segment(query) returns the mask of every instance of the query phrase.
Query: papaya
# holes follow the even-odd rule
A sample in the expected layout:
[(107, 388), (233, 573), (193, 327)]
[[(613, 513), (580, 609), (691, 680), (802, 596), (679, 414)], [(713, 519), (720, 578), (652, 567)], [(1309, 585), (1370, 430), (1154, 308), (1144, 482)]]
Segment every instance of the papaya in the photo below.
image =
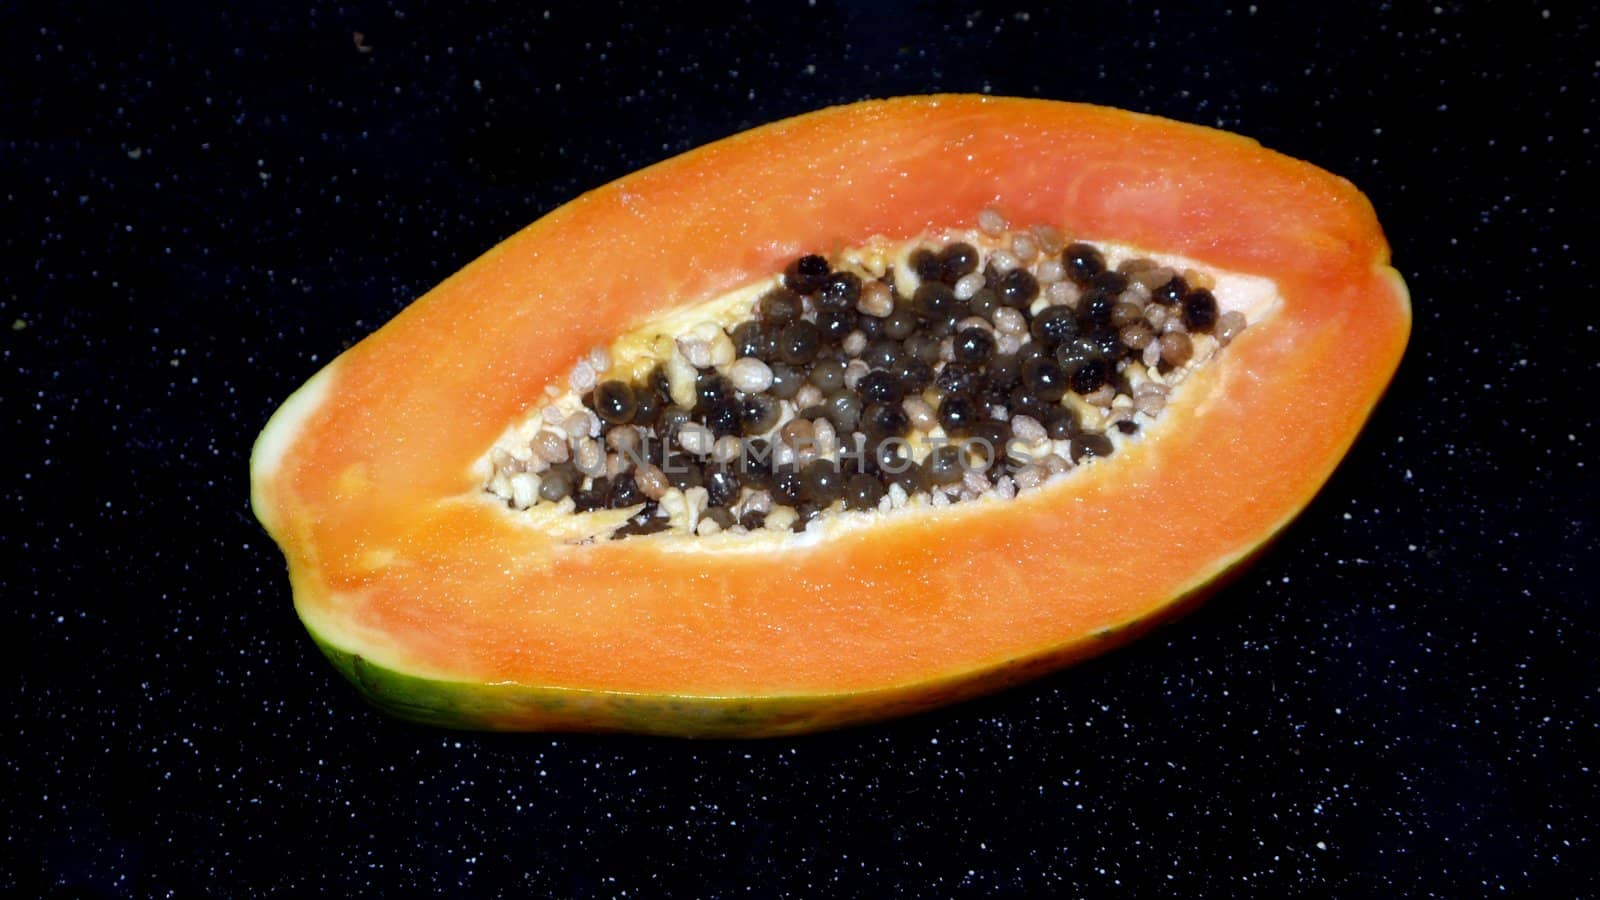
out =
[(1370, 202), (1348, 181), (1233, 134), (1108, 108), (1040, 100), (931, 96), (853, 103), (753, 129), (654, 165), (568, 202), (473, 261), (313, 376), (272, 415), (251, 452), (252, 509), (285, 555), (295, 608), (318, 648), (377, 708), (416, 721), (470, 729), (626, 731), (685, 736), (746, 737), (797, 733), (898, 716), (995, 690), (1113, 648), (1193, 605), (1249, 560), (1311, 500), (1351, 445), (1396, 370), (1410, 331), (1410, 301)]

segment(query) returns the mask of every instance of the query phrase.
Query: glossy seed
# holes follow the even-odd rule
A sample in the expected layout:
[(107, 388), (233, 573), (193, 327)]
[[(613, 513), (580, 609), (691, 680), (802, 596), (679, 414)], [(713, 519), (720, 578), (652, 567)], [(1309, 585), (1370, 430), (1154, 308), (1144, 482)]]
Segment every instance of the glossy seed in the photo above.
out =
[(798, 258), (787, 267), (784, 274), (784, 280), (787, 287), (799, 294), (812, 294), (821, 289), (826, 282), (831, 270), (826, 259), (818, 255), (810, 254)]
[(838, 430), (847, 433), (855, 430), (859, 425), (863, 407), (862, 399), (855, 393), (847, 389), (841, 388), (828, 396), (823, 404), (829, 419)]
[(576, 474), (576, 468), (569, 463), (565, 463), (552, 467), (543, 474), (540, 485), (539, 495), (542, 500), (553, 502), (557, 502), (569, 495), (575, 482)]
[(1152, 301), (1169, 306), (1179, 304), (1188, 292), (1188, 284), (1182, 276), (1173, 275), (1168, 280), (1154, 288), (1152, 292)]
[(904, 394), (898, 378), (893, 372), (881, 369), (869, 372), (854, 387), (864, 401), (871, 403), (898, 403)]
[(819, 360), (811, 369), (809, 375), (809, 382), (826, 393), (830, 393), (842, 387), (844, 383), (845, 364), (839, 360)]
[(708, 495), (707, 502), (712, 507), (723, 507), (737, 499), (742, 485), (740, 476), (736, 468), (720, 465), (707, 468), (704, 485)]
[(1109, 376), (1109, 368), (1102, 358), (1091, 358), (1079, 364), (1071, 373), (1069, 377), (1069, 384), (1072, 390), (1080, 395), (1092, 393), (1105, 385)]
[(938, 281), (942, 275), (942, 265), (937, 254), (933, 250), (926, 248), (919, 248), (910, 255), (909, 262), (912, 270), (922, 282)]
[(633, 473), (623, 473), (611, 481), (606, 498), (606, 507), (613, 509), (621, 509), (644, 502), (646, 498), (637, 483)]
[(825, 507), (839, 498), (844, 489), (844, 476), (833, 461), (818, 459), (808, 464), (804, 470), (803, 497), (819, 507)]
[(1043, 310), (1033, 320), (1030, 326), (1030, 333), (1041, 349), (1047, 351), (1052, 350), (1064, 342), (1069, 341), (1078, 335), (1080, 327), (1078, 317), (1071, 308), (1063, 306), (1052, 306)]
[(977, 387), (983, 374), (978, 368), (959, 363), (950, 363), (940, 369), (934, 380), (934, 387), (942, 393), (948, 395), (969, 393)]
[(976, 327), (969, 327), (958, 332), (953, 343), (953, 352), (956, 361), (972, 365), (980, 365), (987, 362), (993, 356), (995, 349), (995, 340), (987, 331)]
[(1078, 463), (1090, 458), (1101, 458), (1111, 455), (1114, 449), (1111, 441), (1102, 434), (1095, 432), (1083, 432), (1070, 439), (1070, 449), (1072, 461)]
[(775, 398), (783, 400), (792, 399), (806, 380), (806, 374), (801, 370), (786, 364), (779, 363), (771, 366), (772, 378), (769, 393)]
[(852, 311), (861, 298), (862, 284), (860, 277), (850, 272), (835, 272), (828, 277), (822, 286), (818, 298), (818, 304), (823, 310), (836, 311)]
[(959, 446), (952, 444), (946, 444), (935, 447), (922, 464), (923, 476), (926, 482), (931, 485), (947, 485), (961, 481), (965, 468), (964, 456)]
[(1094, 277), (1105, 270), (1104, 258), (1097, 249), (1087, 243), (1075, 242), (1065, 248), (1062, 253), (1062, 262), (1070, 279), (1081, 286), (1088, 285)]
[(951, 286), (938, 282), (925, 282), (917, 288), (912, 300), (912, 307), (919, 316), (926, 320), (938, 320), (946, 318), (956, 313), (959, 303)]
[(1055, 406), (1047, 413), (1043, 423), (1049, 436), (1053, 440), (1061, 440), (1068, 439), (1080, 429), (1076, 414), (1073, 410), (1062, 406)]
[(1182, 316), (1185, 325), (1190, 332), (1210, 332), (1217, 322), (1218, 309), (1215, 298), (1209, 290), (1195, 289), (1186, 294), (1182, 301)]
[(858, 473), (850, 477), (845, 486), (845, 495), (847, 507), (854, 510), (869, 511), (877, 509), (885, 491), (883, 484), (878, 478), (864, 473)]
[(758, 303), (758, 310), (762, 321), (772, 326), (784, 326), (799, 318), (803, 310), (803, 305), (799, 296), (787, 288), (780, 287), (772, 290), (763, 295)]
[(841, 344), (856, 328), (858, 314), (853, 311), (826, 310), (818, 314), (817, 323), (819, 338), (823, 344), (831, 346)]
[(1029, 360), (1022, 368), (1023, 383), (1045, 403), (1052, 403), (1060, 400), (1067, 390), (1069, 380), (1067, 374), (1056, 360), (1047, 356)]
[(1092, 327), (1107, 324), (1110, 320), (1113, 309), (1116, 303), (1115, 298), (1103, 292), (1091, 289), (1085, 292), (1079, 299), (1077, 309), (1080, 322), (1083, 326)]
[(938, 255), (942, 280), (953, 285), (965, 276), (976, 272), (979, 261), (979, 255), (977, 249), (967, 242), (957, 242), (946, 246)]
[(603, 421), (613, 424), (626, 424), (631, 421), (636, 410), (636, 402), (634, 392), (627, 383), (610, 379), (594, 389), (593, 407)]
[(999, 280), (995, 289), (1002, 304), (1015, 308), (1026, 308), (1039, 295), (1039, 282), (1028, 270), (1018, 268), (1005, 273)]
[(915, 330), (919, 323), (917, 314), (907, 307), (901, 306), (883, 320), (883, 334), (886, 338), (897, 341), (903, 340)]
[(955, 394), (942, 399), (938, 412), (939, 424), (949, 436), (961, 436), (967, 434), (981, 417), (981, 411), (974, 400), (966, 394)]
[(893, 370), (899, 381), (904, 392), (909, 394), (918, 393), (925, 389), (933, 382), (934, 374), (932, 367), (922, 359), (908, 352), (902, 356)]
[(896, 365), (902, 352), (901, 346), (896, 342), (886, 339), (873, 342), (863, 353), (860, 358), (868, 366), (875, 369), (890, 369)]
[(909, 420), (903, 408), (898, 404), (875, 403), (866, 406), (862, 413), (859, 429), (871, 440), (881, 440), (886, 438), (903, 436), (909, 427)]
[(791, 323), (783, 328), (778, 337), (778, 354), (784, 363), (796, 366), (805, 365), (815, 359), (820, 344), (818, 331), (815, 323), (803, 320)]

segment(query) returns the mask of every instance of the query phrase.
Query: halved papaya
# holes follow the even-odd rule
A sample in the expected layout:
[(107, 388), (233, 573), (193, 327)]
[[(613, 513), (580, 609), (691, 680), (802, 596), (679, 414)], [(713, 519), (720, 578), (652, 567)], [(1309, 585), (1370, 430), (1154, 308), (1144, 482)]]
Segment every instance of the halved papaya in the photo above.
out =
[[(995, 689), (1113, 647), (1200, 597), (1302, 510), (1347, 450), (1396, 369), (1410, 330), (1410, 303), (1370, 204), (1349, 182), (1233, 134), (1095, 106), (964, 95), (859, 102), (768, 125), (670, 159), (579, 197), (488, 251), (312, 377), (270, 420), (252, 452), (253, 509), (286, 555), (297, 611), (319, 647), (380, 708), (414, 720), (466, 728), (634, 731), (693, 736), (756, 736), (809, 731), (904, 714)], [(800, 255), (863, 247), (903, 249), (931, 236), (993, 232), (983, 210), (1266, 287), (1247, 328), (1184, 383), (1162, 415), (1115, 452), (1016, 496), (845, 514), (806, 532), (672, 533), (604, 540), (621, 520), (597, 518), (585, 530), (570, 498), (541, 518), (485, 490), (493, 448), (562, 392), (592, 347), (612, 347), (612, 365), (650, 360), (646, 346), (690, 310), (769, 285)]]

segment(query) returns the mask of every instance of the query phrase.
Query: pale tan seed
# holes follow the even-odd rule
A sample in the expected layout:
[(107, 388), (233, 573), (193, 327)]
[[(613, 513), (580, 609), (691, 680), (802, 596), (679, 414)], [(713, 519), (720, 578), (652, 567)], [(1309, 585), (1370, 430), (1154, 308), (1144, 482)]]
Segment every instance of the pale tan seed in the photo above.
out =
[(599, 442), (592, 438), (585, 437), (579, 440), (575, 447), (573, 458), (577, 468), (585, 474), (591, 476), (598, 476), (605, 473), (606, 465), (606, 456)]
[(1162, 361), (1173, 367), (1179, 367), (1188, 362), (1193, 353), (1192, 343), (1187, 334), (1175, 331), (1164, 334), (1160, 340)]
[(763, 361), (754, 357), (744, 357), (733, 362), (728, 371), (729, 379), (737, 390), (747, 393), (761, 393), (772, 385), (773, 375), (771, 368)]
[(1110, 384), (1106, 384), (1084, 396), (1084, 400), (1093, 405), (1103, 408), (1109, 407), (1115, 398), (1116, 392)]
[(741, 441), (736, 437), (729, 434), (716, 439), (713, 445), (711, 455), (715, 461), (725, 463), (730, 462), (738, 457), (741, 449)]
[(853, 391), (862, 378), (866, 376), (871, 370), (865, 361), (858, 359), (852, 359), (846, 366), (844, 377), (845, 386)]
[(1043, 462), (1048, 472), (1052, 475), (1058, 474), (1072, 469), (1072, 463), (1066, 458), (1056, 453), (1053, 453), (1046, 456)]
[(676, 346), (680, 354), (693, 366), (698, 369), (702, 369), (712, 366), (712, 355), (710, 346), (704, 341), (696, 337), (689, 336), (676, 339)]
[(1052, 256), (1040, 260), (1035, 269), (1035, 277), (1042, 284), (1046, 285), (1061, 281), (1065, 276), (1065, 269), (1059, 259)]
[(1163, 266), (1155, 266), (1150, 268), (1141, 269), (1131, 274), (1130, 278), (1153, 290), (1171, 281), (1176, 273), (1171, 268)]
[(1135, 322), (1123, 328), (1119, 334), (1119, 338), (1123, 344), (1134, 350), (1141, 350), (1156, 338), (1154, 332), (1147, 324), (1141, 322)]
[(998, 498), (1006, 500), (1012, 499), (1016, 494), (1016, 486), (1011, 476), (1007, 475), (1003, 475), (997, 479), (992, 488), (992, 494)]
[(1023, 265), (1031, 264), (1037, 256), (1039, 252), (1038, 244), (1031, 234), (1025, 233), (1019, 233), (1013, 239), (1011, 245), (1011, 251)]
[(566, 437), (549, 430), (542, 430), (530, 441), (530, 447), (536, 454), (549, 463), (559, 463), (567, 461), (569, 457), (569, 449)]
[(852, 358), (857, 357), (865, 350), (868, 342), (864, 333), (860, 331), (853, 331), (841, 342), (841, 348), (847, 356)]
[(641, 440), (639, 432), (634, 426), (613, 427), (606, 435), (606, 444), (612, 450), (622, 454), (637, 453)]
[(956, 326), (958, 332), (968, 328), (976, 328), (992, 334), (995, 330), (994, 326), (988, 319), (978, 316), (969, 316), (959, 321)]
[(879, 318), (886, 317), (893, 311), (894, 301), (890, 288), (882, 282), (874, 280), (866, 283), (857, 302), (857, 310), (864, 314)]
[(1013, 476), (1018, 491), (1028, 491), (1040, 487), (1048, 476), (1048, 471), (1040, 465), (1033, 463), (1028, 463), (1017, 470)]
[(1038, 420), (1030, 416), (1018, 415), (1010, 419), (1012, 432), (1017, 439), (1027, 446), (1034, 446), (1042, 443), (1048, 439), (1048, 433)]
[(1021, 311), (1012, 307), (1006, 306), (996, 308), (992, 315), (995, 327), (1000, 333), (1015, 335), (1021, 335), (1027, 333), (1029, 325), (1026, 318)]
[(1215, 280), (1210, 273), (1192, 269), (1185, 269), (1182, 274), (1185, 280), (1191, 288), (1198, 289), (1213, 290), (1216, 285)]
[(953, 292), (958, 299), (965, 300), (969, 299), (977, 293), (985, 285), (985, 277), (979, 272), (973, 272), (959, 278), (953, 287)]
[(822, 391), (814, 385), (808, 383), (802, 386), (795, 395), (794, 402), (797, 409), (804, 409), (821, 403), (824, 398)]
[(619, 453), (610, 453), (605, 456), (604, 474), (610, 479), (614, 479), (628, 469), (630, 465), (628, 458)]
[(587, 393), (595, 387), (596, 379), (596, 373), (594, 368), (587, 359), (579, 362), (573, 369), (569, 376), (569, 385), (574, 392), (581, 394)]
[(1179, 333), (1186, 333), (1186, 327), (1183, 322), (1181, 316), (1174, 314), (1169, 314), (1166, 320), (1161, 327), (1162, 334)]
[(1169, 390), (1166, 385), (1154, 381), (1146, 380), (1133, 385), (1133, 394), (1136, 399), (1146, 396), (1158, 396), (1165, 399)]
[(1215, 335), (1219, 343), (1225, 346), (1237, 337), (1248, 325), (1244, 313), (1237, 311), (1229, 311), (1221, 315), (1218, 319), (1215, 330)]
[(1009, 355), (1017, 353), (1025, 341), (1022, 335), (1006, 333), (1002, 333), (997, 336), (996, 344), (998, 353), (1002, 355)]
[(703, 456), (709, 453), (713, 444), (713, 436), (710, 431), (703, 426), (695, 423), (688, 423), (681, 428), (678, 435), (679, 444), (685, 452), (695, 456)]
[(1161, 359), (1161, 345), (1159, 341), (1153, 340), (1143, 349), (1143, 353), (1141, 360), (1144, 366), (1148, 369), (1154, 369), (1159, 363)]
[(997, 236), (1004, 232), (1008, 224), (1005, 216), (996, 209), (990, 207), (978, 212), (978, 226), (981, 231), (992, 237)]
[(902, 406), (912, 427), (921, 432), (929, 432), (938, 424), (936, 415), (931, 405), (920, 397), (910, 397), (903, 401)]
[(1135, 407), (1137, 411), (1153, 418), (1161, 413), (1164, 409), (1166, 402), (1165, 396), (1160, 394), (1146, 394), (1135, 397)]
[(696, 528), (696, 534), (699, 536), (708, 536), (713, 535), (722, 531), (720, 524), (714, 519), (706, 518), (699, 521)]
[(1075, 307), (1081, 294), (1077, 286), (1071, 282), (1063, 280), (1052, 283), (1046, 288), (1044, 295), (1050, 305), (1062, 305)]
[(585, 412), (576, 412), (567, 417), (562, 424), (563, 429), (571, 441), (590, 436), (590, 418)]
[(1165, 306), (1153, 302), (1144, 307), (1145, 319), (1152, 329), (1159, 330), (1165, 325), (1171, 315)]
[(987, 493), (991, 486), (983, 472), (975, 469), (969, 469), (964, 471), (962, 479), (962, 487), (976, 496)]
[(814, 442), (814, 430), (811, 421), (797, 418), (790, 421), (784, 425), (780, 432), (780, 438), (783, 443), (790, 448), (796, 448), (807, 442)]
[(1055, 255), (1061, 253), (1066, 245), (1067, 239), (1061, 230), (1052, 225), (1043, 224), (1034, 226), (1030, 229), (1041, 251), (1046, 254)]
[(634, 477), (637, 485), (642, 493), (651, 500), (659, 500), (669, 490), (671, 486), (661, 469), (652, 464), (647, 464), (635, 472)]
[(602, 344), (591, 349), (588, 355), (588, 360), (592, 368), (597, 374), (606, 372), (611, 367), (611, 358), (609, 349)]
[(527, 473), (519, 473), (511, 476), (510, 485), (514, 504), (522, 510), (538, 504), (541, 480), (539, 476)]
[(1006, 250), (996, 250), (990, 257), (990, 263), (998, 273), (1004, 274), (1020, 267), (1021, 262), (1016, 255)]
[(819, 456), (830, 457), (838, 448), (837, 431), (829, 419), (818, 418), (813, 421), (813, 432)]

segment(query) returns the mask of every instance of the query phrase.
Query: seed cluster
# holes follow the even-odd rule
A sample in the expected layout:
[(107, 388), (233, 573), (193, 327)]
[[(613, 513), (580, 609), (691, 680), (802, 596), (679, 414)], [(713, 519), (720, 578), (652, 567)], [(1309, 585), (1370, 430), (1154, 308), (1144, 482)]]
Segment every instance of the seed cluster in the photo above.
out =
[(1012, 496), (1116, 447), (1108, 432), (1131, 436), (1163, 410), (1169, 388), (1196, 358), (1197, 341), (1208, 352), (1231, 341), (1246, 325), (1241, 312), (1220, 312), (1205, 275), (1135, 258), (1111, 268), (1100, 250), (1087, 242), (1068, 242), (1050, 226), (1008, 233), (999, 213), (987, 209), (978, 219), (988, 252), (965, 240), (918, 248), (905, 259), (918, 285), (908, 297), (897, 293), (893, 269), (878, 277), (814, 254), (787, 265), (779, 285), (758, 298), (749, 318), (727, 329), (705, 324), (677, 338), (675, 355), (640, 380), (596, 380), (608, 360), (590, 355), (573, 378), (584, 408), (565, 417), (546, 409), (545, 426), (520, 453), (496, 450), (491, 490), (519, 508), (571, 498), (574, 512), (638, 508), (613, 534), (617, 538), (683, 527), (697, 534), (804, 526), (827, 509), (874, 510), (902, 507), (920, 495), (935, 507), (988, 495)]

